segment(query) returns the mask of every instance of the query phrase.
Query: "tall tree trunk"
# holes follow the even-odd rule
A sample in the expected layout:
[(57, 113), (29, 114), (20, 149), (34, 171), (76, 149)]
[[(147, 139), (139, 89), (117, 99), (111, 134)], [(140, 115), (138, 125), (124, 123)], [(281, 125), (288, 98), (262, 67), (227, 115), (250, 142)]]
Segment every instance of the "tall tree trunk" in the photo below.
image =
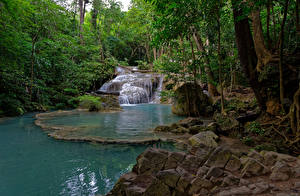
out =
[(277, 49), (275, 44), (276, 44), (277, 39), (276, 32), (276, 20), (274, 11), (274, 7), (272, 3), (271, 7), (272, 5), (272, 13), (273, 27), (273, 44), (272, 48)]
[(204, 53), (205, 67), (204, 66), (208, 79), (208, 91), (211, 96), (216, 96), (218, 94), (215, 85), (213, 84), (214, 78), (213, 72), (211, 70), (209, 64), (210, 63), (205, 50), (204, 47), (202, 40), (198, 33), (199, 32), (194, 31), (193, 36), (193, 38), (196, 44), (197, 48), (199, 52)]
[(157, 51), (155, 47), (153, 49), (153, 53), (154, 61), (158, 60), (157, 59)]
[(296, 13), (296, 22), (297, 36), (300, 36), (300, 29), (299, 16), (299, 12), (300, 0), (296, 0), (296, 5), (295, 9)]
[(190, 44), (192, 52), (192, 57), (193, 63), (192, 61), (193, 65), (193, 72), (194, 82), (196, 85), (197, 81), (197, 68), (195, 63), (196, 59), (194, 51), (194, 48), (192, 40), (191, 41), (190, 37), (188, 37)]
[(270, 37), (270, 11), (272, 0), (268, 0), (267, 5), (267, 35), (268, 49), (271, 50), (272, 46), (272, 41)]
[(262, 86), (258, 81), (258, 75), (256, 69), (257, 59), (254, 47), (254, 45), (248, 19), (243, 13), (238, 0), (232, 0), (233, 8), (235, 31), (236, 42), (238, 50), (240, 62), (243, 68), (245, 73), (249, 80), (249, 82), (255, 94), (258, 103), (261, 109), (264, 110), (266, 109), (266, 99), (261, 92)]
[(284, 89), (283, 72), (283, 52), (284, 34), (284, 28), (287, 16), (288, 7), (289, 3), (289, 0), (285, 0), (284, 11), (284, 15), (283, 20), (281, 26), (280, 38), (280, 42), (279, 47), (280, 45), (279, 56), (280, 58), (279, 63), (280, 85), (280, 100), (282, 107), (284, 103)]
[[(217, 21), (218, 27), (218, 46), (217, 48), (218, 56), (219, 72), (218, 76), (219, 74), (219, 79), (221, 99), (221, 113), (223, 114), (227, 114), (225, 113), (224, 102), (223, 86), (222, 75), (222, 64), (221, 47), (221, 30), (220, 17), (218, 12), (217, 16), (218, 15)], [(218, 11), (219, 13), (219, 10)]]
[(30, 87), (29, 91), (30, 99), (30, 103), (32, 100), (32, 93), (33, 89), (34, 73), (35, 57), (35, 46), (37, 41), (38, 35), (34, 35), (32, 38), (32, 42), (31, 55), (31, 72)]
[(82, 45), (83, 43), (83, 34), (82, 36), (83, 30), (84, 17), (84, 13), (83, 2), (85, 0), (79, 0), (80, 17), (80, 23), (79, 27), (80, 31), (80, 39)]
[(261, 71), (262, 67), (268, 64), (272, 57), (271, 53), (265, 46), (264, 38), (262, 28), (260, 16), (260, 9), (258, 8), (251, 12), (253, 31), (253, 35), (255, 47), (256, 54), (258, 59), (257, 66), (257, 70)]

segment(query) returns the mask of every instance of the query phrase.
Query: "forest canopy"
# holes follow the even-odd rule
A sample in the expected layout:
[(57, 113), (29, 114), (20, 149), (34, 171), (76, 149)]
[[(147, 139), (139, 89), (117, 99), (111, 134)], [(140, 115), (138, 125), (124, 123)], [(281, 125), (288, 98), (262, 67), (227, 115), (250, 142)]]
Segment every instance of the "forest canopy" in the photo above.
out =
[[(141, 69), (163, 73), (174, 82), (195, 82), (208, 87), (208, 91), (211, 96), (221, 95), (221, 110), (224, 111), (225, 104), (223, 90), (240, 85), (252, 87), (260, 110), (275, 114), (294, 110), (294, 121), (299, 110), (299, 24), (299, 0), (262, 0), (258, 1), (224, 0), (220, 1), (214, 0), (132, 0), (128, 11), (122, 11), (122, 4), (114, 0), (0, 0), (0, 114), (5, 115), (17, 115), (29, 111), (33, 111), (75, 107), (79, 95), (96, 90), (105, 82), (113, 77), (115, 66), (137, 66)], [(295, 120), (293, 130), (299, 128)], [(168, 91), (164, 93), (171, 96), (172, 92)]]

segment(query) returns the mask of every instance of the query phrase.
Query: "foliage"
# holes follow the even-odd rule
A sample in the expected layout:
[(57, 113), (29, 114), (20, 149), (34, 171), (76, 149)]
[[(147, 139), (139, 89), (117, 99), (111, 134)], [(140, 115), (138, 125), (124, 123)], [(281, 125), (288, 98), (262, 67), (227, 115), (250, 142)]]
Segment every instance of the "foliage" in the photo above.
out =
[(149, 64), (148, 63), (144, 61), (139, 60), (135, 62), (138, 64), (138, 69), (141, 70), (149, 70), (150, 68)]
[(247, 127), (250, 132), (256, 134), (260, 135), (264, 135), (265, 131), (261, 126), (260, 123), (259, 123), (255, 121), (254, 121), (250, 123)]
[(79, 102), (79, 106), (80, 108), (89, 109), (89, 111), (100, 111), (102, 108), (102, 102), (100, 97), (97, 97), (89, 95), (84, 95), (77, 98), (77, 99)]

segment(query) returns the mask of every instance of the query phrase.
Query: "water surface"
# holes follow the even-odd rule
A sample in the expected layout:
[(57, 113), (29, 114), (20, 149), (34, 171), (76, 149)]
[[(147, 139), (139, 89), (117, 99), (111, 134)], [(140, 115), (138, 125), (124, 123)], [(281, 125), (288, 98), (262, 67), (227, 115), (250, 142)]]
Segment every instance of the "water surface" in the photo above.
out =
[(78, 131), (67, 132), (68, 135), (73, 136), (85, 136), (100, 137), (106, 139), (133, 140), (135, 140), (153, 137), (152, 129), (159, 125), (169, 124), (177, 121), (182, 118), (171, 113), (171, 108), (169, 105), (149, 104), (139, 104), (134, 106), (123, 105), (123, 111), (119, 112), (110, 113), (88, 112), (80, 112), (73, 114), (52, 117), (43, 121), (43, 123), (52, 126), (65, 126), (70, 127), (79, 128)]
[[(95, 195), (107, 193), (122, 174), (129, 171), (135, 163), (136, 157), (149, 146), (142, 145), (109, 145), (58, 141), (48, 137), (47, 134), (34, 124), (33, 114), (28, 114), (21, 117), (8, 119), (0, 123), (0, 195), (7, 196), (21, 195), (24, 196), (52, 196), (62, 195), (71, 196)], [(100, 126), (103, 122), (107, 122), (107, 127), (104, 129), (115, 128), (120, 131), (112, 133), (116, 137), (119, 132), (122, 138), (122, 134), (132, 129), (138, 135), (139, 128), (150, 127), (162, 123), (171, 122), (175, 120), (171, 115), (169, 106), (151, 105), (147, 106), (129, 107), (124, 108), (123, 116), (120, 114), (113, 114), (109, 117), (102, 117), (97, 120), (97, 115), (93, 114), (89, 116), (75, 116), (72, 122), (65, 119), (57, 119), (56, 123), (83, 124), (87, 125), (95, 124)], [(163, 148), (174, 148), (169, 144), (163, 144)]]

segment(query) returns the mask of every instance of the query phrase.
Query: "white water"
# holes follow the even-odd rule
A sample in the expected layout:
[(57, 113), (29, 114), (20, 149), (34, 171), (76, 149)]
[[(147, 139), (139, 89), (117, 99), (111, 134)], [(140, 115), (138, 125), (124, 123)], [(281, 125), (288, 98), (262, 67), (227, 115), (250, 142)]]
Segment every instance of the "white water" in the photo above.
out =
[(128, 104), (153, 103), (159, 103), (161, 89), (162, 91), (163, 76), (156, 74), (146, 74), (137, 72), (133, 73), (129, 73), (122, 68), (117, 66), (116, 71), (119, 75), (112, 80), (104, 84), (98, 91), (104, 93), (119, 94), (119, 104)]

